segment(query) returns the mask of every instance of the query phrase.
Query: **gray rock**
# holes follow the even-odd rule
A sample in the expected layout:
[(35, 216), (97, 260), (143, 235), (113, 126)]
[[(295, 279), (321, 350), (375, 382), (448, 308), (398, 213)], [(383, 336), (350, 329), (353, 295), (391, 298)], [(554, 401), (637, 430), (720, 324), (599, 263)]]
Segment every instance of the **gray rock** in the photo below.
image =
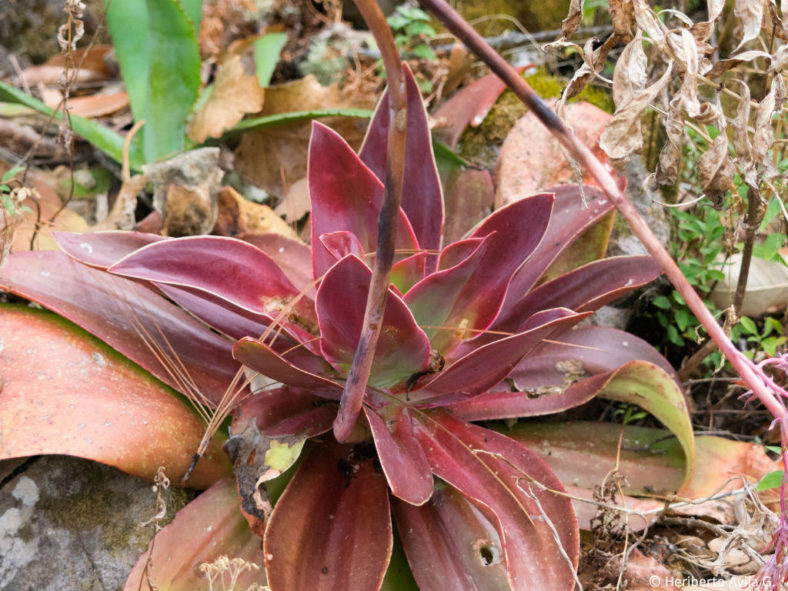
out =
[[(44, 456), (23, 466), (9, 476), (0, 493), (0, 591), (113, 591), (122, 589), (127, 576), (150, 540), (152, 526), (140, 526), (155, 514), (155, 494), (150, 483), (127, 475), (113, 468), (85, 460), (64, 456)], [(167, 490), (168, 520), (193, 497), (193, 493), (180, 489)]]

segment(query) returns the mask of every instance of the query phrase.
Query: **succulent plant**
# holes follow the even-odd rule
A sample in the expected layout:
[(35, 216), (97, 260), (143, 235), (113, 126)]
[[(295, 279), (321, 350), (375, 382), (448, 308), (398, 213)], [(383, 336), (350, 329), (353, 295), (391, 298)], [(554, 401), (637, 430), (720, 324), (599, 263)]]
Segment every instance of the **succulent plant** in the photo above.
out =
[[(604, 304), (658, 276), (659, 269), (649, 256), (617, 257), (576, 265), (606, 242), (608, 233), (588, 231), (612, 212), (612, 205), (593, 187), (564, 186), (524, 198), (492, 213), (462, 240), (444, 245), (442, 195), (425, 112), (415, 81), (408, 73), (407, 151), (402, 205), (397, 225), (396, 255), (380, 334), (360, 410), (344, 406), (343, 393), (359, 338), (371, 279), (383, 193), (388, 117), (385, 94), (358, 154), (334, 131), (315, 122), (309, 152), (308, 184), (311, 201), (311, 247), (277, 235), (251, 236), (248, 241), (212, 235), (174, 239), (132, 232), (58, 235), (62, 252), (14, 253), (2, 273), (2, 286), (74, 321), (197, 402), (234, 415), (227, 449), (234, 461), (245, 512), (254, 530), (263, 535), (267, 581), (273, 590), (380, 588), (391, 559), (395, 530), (420, 589), (487, 589), (572, 590), (579, 553), (579, 530), (572, 504), (557, 476), (539, 456), (505, 434), (505, 429), (483, 427), (473, 422), (544, 415), (577, 406), (599, 394), (640, 403), (672, 428), (666, 414), (637, 391), (637, 378), (622, 386), (615, 378), (635, 363), (647, 380), (654, 375), (676, 388), (671, 366), (645, 342), (620, 330), (577, 325)], [(273, 509), (265, 494), (265, 483), (299, 463)], [(349, 436), (338, 442), (331, 429), (340, 410), (355, 424)], [(240, 363), (257, 376), (249, 387), (237, 378)], [(161, 364), (167, 355), (177, 355), (177, 364)]]

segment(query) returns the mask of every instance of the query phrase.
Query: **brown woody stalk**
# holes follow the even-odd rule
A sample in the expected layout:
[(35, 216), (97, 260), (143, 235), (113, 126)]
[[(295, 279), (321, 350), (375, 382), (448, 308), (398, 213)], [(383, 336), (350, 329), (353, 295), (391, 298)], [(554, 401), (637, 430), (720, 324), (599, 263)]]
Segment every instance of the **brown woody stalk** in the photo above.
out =
[(396, 226), (401, 200), (404, 172), (406, 141), (407, 103), (403, 72), (399, 54), (390, 29), (380, 8), (374, 0), (353, 0), (374, 37), (380, 51), (387, 76), (389, 99), (389, 120), (384, 202), (379, 217), (376, 257), (360, 337), (334, 424), (334, 434), (338, 441), (346, 441), (351, 435), (361, 408), (381, 327), (395, 251)]
[(515, 69), (493, 50), (473, 28), (443, 0), (419, 0), (421, 6), (437, 18), (475, 54), (487, 64), (530, 109), (568, 151), (596, 180), (635, 234), (658, 263), (699, 321), (746, 384), (776, 418), (785, 419), (788, 415), (785, 407), (759, 376), (753, 364), (737, 350), (671, 257), (651, 231), (649, 227), (620, 189), (611, 175), (587, 147), (580, 142), (520, 76)]

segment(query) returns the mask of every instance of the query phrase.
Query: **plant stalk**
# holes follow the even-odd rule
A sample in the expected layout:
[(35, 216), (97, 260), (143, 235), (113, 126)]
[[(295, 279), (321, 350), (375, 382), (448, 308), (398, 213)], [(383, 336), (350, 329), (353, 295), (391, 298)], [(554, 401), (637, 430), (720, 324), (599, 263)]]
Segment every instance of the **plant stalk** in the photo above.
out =
[(763, 380), (763, 374), (752, 362), (739, 352), (690, 284), (677, 265), (621, 190), (611, 175), (589, 149), (576, 138), (508, 62), (498, 55), (470, 25), (443, 0), (419, 0), (421, 6), (437, 18), (475, 54), (487, 64), (530, 109), (576, 160), (592, 175), (647, 250), (656, 260), (689, 307), (728, 360), (753, 393), (776, 418), (784, 420), (788, 417), (788, 412), (782, 402)]
[(401, 202), (405, 160), (407, 121), (407, 101), (403, 71), (398, 51), (390, 29), (383, 13), (375, 0), (353, 0), (373, 35), (380, 50), (387, 77), (389, 94), (389, 119), (384, 200), (378, 221), (377, 251), (359, 340), (334, 424), (334, 433), (337, 440), (343, 442), (351, 436), (361, 409), (382, 324), (395, 250), (396, 226)]

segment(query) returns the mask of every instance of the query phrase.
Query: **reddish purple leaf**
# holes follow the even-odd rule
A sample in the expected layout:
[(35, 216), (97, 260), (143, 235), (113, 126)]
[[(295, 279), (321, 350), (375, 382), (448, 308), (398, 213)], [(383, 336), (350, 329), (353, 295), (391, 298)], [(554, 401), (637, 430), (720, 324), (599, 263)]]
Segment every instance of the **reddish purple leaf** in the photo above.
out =
[(431, 497), (433, 490), (432, 472), (422, 449), (414, 434), (411, 414), (402, 406), (390, 405), (376, 411), (366, 407), (364, 409), (378, 454), (379, 460), (392, 494), (412, 505), (422, 505)]
[[(407, 104), (407, 128), (405, 164), (402, 197), (402, 208), (413, 226), (420, 248), (438, 251), (441, 247), (443, 221), (444, 217), (442, 193), (431, 142), (428, 119), (418, 86), (409, 67), (404, 63), (404, 69)], [(384, 179), (387, 159), (387, 143), (390, 113), (388, 89), (381, 98), (369, 127), (359, 155), (361, 159), (380, 179)]]
[(349, 446), (323, 444), (313, 448), (278, 501), (268, 523), (264, 543), (268, 582), (272, 589), (291, 591), (369, 591), (380, 588), (392, 551), (392, 532), (388, 492), (385, 478), (375, 470), (374, 461)]
[[(334, 265), (325, 276), (317, 294), (316, 306), (320, 325), (321, 345), (324, 356), (332, 365), (343, 373), (347, 373), (354, 357), (361, 332), (366, 301), (372, 274), (371, 270), (358, 258), (349, 255)], [(423, 370), (429, 362), (430, 350), (428, 337), (419, 327), (402, 299), (389, 290), (379, 338), (377, 342), (369, 384), (380, 387), (390, 387), (405, 381), (412, 375)]]
[[(138, 591), (151, 588), (151, 584), (161, 591), (191, 591), (208, 588), (208, 581), (200, 572), (200, 565), (212, 563), (222, 557), (243, 559), (259, 567), (264, 563), (259, 539), (251, 531), (239, 508), (239, 499), (234, 479), (228, 478), (219, 481), (178, 513), (173, 521), (157, 533), (148, 550), (140, 557), (125, 584), (124, 591)], [(265, 576), (262, 570), (247, 569), (241, 572), (236, 581), (237, 588), (248, 589), (252, 584), (265, 584)]]
[(338, 231), (324, 234), (319, 237), (320, 241), (333, 257), (337, 261), (350, 254), (355, 256), (366, 263), (365, 253), (360, 241), (354, 234), (348, 231)]
[(610, 258), (593, 262), (571, 271), (541, 285), (530, 292), (518, 302), (507, 308), (505, 317), (499, 316), (494, 323), (497, 330), (508, 331), (517, 331), (523, 321), (538, 311), (558, 307), (565, 307), (579, 312), (594, 311), (624, 294), (653, 280), (661, 274), (661, 268), (651, 256), (630, 256)]
[(510, 375), (521, 392), (493, 391), (450, 405), (452, 413), (466, 420), (487, 420), (544, 415), (564, 411), (584, 403), (596, 396), (618, 373), (628, 363), (634, 361), (646, 361), (659, 367), (675, 378), (675, 372), (664, 358), (646, 342), (624, 331), (601, 327), (582, 327), (562, 334), (554, 342), (542, 344), (536, 351), (521, 361)]
[(501, 313), (505, 314), (508, 308), (528, 293), (553, 262), (580, 234), (613, 210), (614, 206), (603, 194), (600, 190), (589, 186), (584, 186), (587, 205), (584, 203), (577, 185), (563, 185), (551, 190), (556, 196), (549, 225), (544, 233), (545, 238), (536, 248), (529, 258), (528, 264), (523, 266), (513, 277)]
[[(337, 261), (320, 241), (320, 236), (339, 231), (348, 231), (355, 234), (365, 252), (375, 252), (377, 247), (377, 223), (383, 200), (383, 184), (361, 160), (343, 138), (329, 128), (314, 121), (309, 147), (309, 163), (308, 174), (309, 192), (312, 205), (311, 220), (314, 277), (319, 278)], [(412, 253), (418, 249), (418, 243), (409, 222), (401, 209), (397, 227), (396, 248), (402, 252)]]
[(75, 259), (85, 264), (103, 269), (107, 268), (122, 258), (142, 247), (152, 243), (167, 240), (165, 237), (149, 233), (125, 231), (105, 231), (107, 232), (81, 233), (54, 232), (53, 236), (61, 249)]
[(545, 339), (565, 331), (587, 316), (587, 314), (575, 314), (572, 310), (558, 309), (541, 313), (533, 318), (533, 326), (528, 327), (525, 332), (487, 344), (474, 350), (437, 374), (435, 378), (415, 391), (410, 392), (410, 399), (416, 401), (428, 401), (432, 404), (443, 404), (447, 402), (446, 395), (452, 401), (469, 397), (483, 392), (496, 385), (508, 375), (517, 364)]
[(423, 278), (425, 273), (425, 266), (428, 255), (426, 252), (421, 252), (402, 259), (393, 265), (390, 277), (390, 282), (399, 290), (400, 294), (404, 294)]
[(336, 404), (314, 395), (311, 391), (286, 387), (258, 392), (245, 399), (239, 406), (233, 420), (232, 433), (241, 433), (253, 419), (259, 430), (267, 436), (298, 435), (312, 437), (327, 431), (331, 428), (337, 409)]
[(63, 253), (52, 251), (19, 252), (11, 256), (2, 271), (0, 287), (49, 308), (87, 330), (179, 391), (183, 391), (182, 385), (166, 370), (141, 335), (141, 331), (147, 332), (168, 357), (177, 356), (188, 371), (191, 379), (202, 394), (215, 404), (219, 402), (239, 367), (231, 355), (231, 343), (205, 328), (203, 324), (150, 289), (135, 282), (80, 264)]
[[(473, 339), (490, 326), (497, 315), (513, 274), (539, 244), (550, 220), (553, 198), (550, 194), (538, 194), (514, 203), (498, 211), (486, 219), (472, 234), (471, 238), (485, 238), (484, 243), (461, 263), (450, 269), (430, 275), (410, 290), (405, 299), (421, 326), (428, 326), (433, 333), (431, 340), (433, 347), (446, 355), (463, 340)], [(447, 255), (446, 259), (455, 259), (457, 254)], [(435, 326), (446, 327), (438, 331)], [(446, 264), (442, 259), (441, 266)]]
[(298, 241), (276, 233), (266, 234), (245, 234), (237, 237), (255, 246), (271, 257), (299, 292), (305, 291), (310, 298), (314, 299), (314, 292), (311, 257), (311, 249), (306, 245)]
[[(676, 372), (671, 366), (650, 344), (627, 332), (611, 328), (587, 326), (564, 333), (557, 339), (560, 343), (547, 343), (521, 362), (510, 375), (519, 389), (564, 385), (568, 379), (609, 372), (618, 368), (629, 361), (640, 360), (647, 361), (656, 365), (675, 378)], [(572, 360), (571, 364), (567, 365), (567, 360)]]
[[(196, 236), (176, 239), (155, 243), (136, 251), (109, 268), (109, 272), (128, 277), (194, 289), (208, 293), (255, 313), (263, 313), (275, 316), (299, 293), (272, 259), (253, 245), (233, 238), (214, 236)], [(310, 307), (303, 300), (295, 306), (298, 312), (308, 315)]]
[[(575, 585), (575, 573), (579, 552), (579, 534), (577, 521), (569, 499), (552, 491), (564, 492), (564, 487), (549, 467), (535, 454), (509, 438), (495, 432), (462, 422), (447, 413), (431, 413), (422, 417), (416, 427), (416, 432), (435, 475), (443, 479), (471, 501), (487, 520), (493, 523), (500, 539), (500, 550), (512, 589), (532, 591), (571, 591)], [(533, 481), (539, 482), (543, 486), (536, 486)]]
[(493, 523), (465, 497), (455, 489), (445, 484), (438, 484), (430, 503), (419, 508), (398, 500), (393, 500), (392, 507), (397, 526), (397, 530), (413, 573), (421, 591), (443, 591), (460, 588), (464, 591), (511, 591), (506, 572), (500, 537)]
[(233, 357), (251, 369), (274, 380), (293, 387), (310, 389), (314, 394), (323, 398), (336, 400), (340, 398), (343, 389), (338, 383), (310, 372), (295, 365), (273, 350), (269, 346), (249, 337), (238, 341), (233, 349)]

